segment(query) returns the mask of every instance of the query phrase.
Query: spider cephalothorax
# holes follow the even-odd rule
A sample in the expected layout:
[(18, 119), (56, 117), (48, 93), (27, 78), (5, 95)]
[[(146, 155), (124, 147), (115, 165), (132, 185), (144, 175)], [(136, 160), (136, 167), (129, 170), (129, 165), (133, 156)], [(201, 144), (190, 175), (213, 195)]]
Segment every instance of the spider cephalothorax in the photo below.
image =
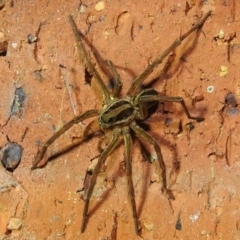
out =
[[(88, 214), (89, 203), (98, 176), (102, 166), (106, 159), (116, 147), (120, 136), (123, 136), (125, 151), (124, 157), (126, 169), (126, 175), (128, 180), (129, 192), (131, 203), (136, 233), (139, 234), (139, 230), (134, 192), (134, 188), (132, 178), (132, 139), (131, 132), (134, 132), (134, 136), (142, 142), (152, 145), (156, 153), (156, 159), (161, 167), (162, 190), (170, 199), (172, 196), (171, 190), (167, 189), (166, 170), (160, 147), (154, 138), (138, 125), (138, 121), (144, 121), (149, 115), (149, 109), (159, 102), (177, 102), (181, 104), (188, 118), (200, 121), (205, 120), (200, 117), (194, 117), (190, 115), (184, 101), (181, 97), (170, 97), (161, 95), (155, 90), (150, 88), (139, 91), (140, 87), (149, 74), (186, 38), (192, 32), (201, 28), (208, 17), (212, 13), (209, 11), (201, 20), (200, 22), (193, 27), (186, 33), (177, 39), (144, 70), (139, 76), (135, 78), (125, 98), (121, 99), (119, 97), (122, 87), (121, 79), (111, 61), (106, 61), (115, 79), (115, 83), (112, 92), (108, 90), (98, 72), (94, 67), (90, 60), (83, 43), (81, 33), (78, 32), (72, 16), (69, 16), (69, 21), (75, 36), (80, 57), (84, 64), (86, 69), (95, 79), (103, 95), (103, 106), (101, 110), (92, 109), (74, 118), (55, 133), (43, 146), (36, 157), (36, 160), (32, 168), (33, 169), (40, 167), (47, 163), (46, 150), (53, 142), (74, 125), (88, 118), (97, 117), (97, 122), (100, 130), (108, 135), (111, 131), (111, 138), (108, 142), (105, 148), (101, 148), (101, 139), (99, 143), (99, 150), (100, 154), (98, 160), (91, 177), (90, 184), (84, 195), (85, 205), (84, 204), (83, 218), (81, 232), (84, 231)], [(91, 127), (91, 122), (86, 128), (84, 132), (84, 137), (88, 138)]]

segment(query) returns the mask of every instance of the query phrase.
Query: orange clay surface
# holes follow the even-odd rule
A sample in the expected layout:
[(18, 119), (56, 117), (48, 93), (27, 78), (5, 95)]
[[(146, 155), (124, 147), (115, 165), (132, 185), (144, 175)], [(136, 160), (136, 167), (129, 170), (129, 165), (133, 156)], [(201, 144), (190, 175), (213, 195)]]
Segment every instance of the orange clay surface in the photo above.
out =
[[(108, 0), (99, 2), (95, 0), (70, 1), (56, 0), (10, 1), (2, 0), (0, 8), (0, 50), (5, 47), (6, 54), (0, 54), (0, 148), (4, 147), (9, 141), (17, 143), (24, 149), (20, 164), (14, 172), (8, 172), (0, 165), (0, 239), (35, 239), (39, 240), (72, 239), (93, 240), (114, 239), (240, 239), (240, 211), (239, 206), (240, 192), (239, 107), (232, 102), (240, 103), (240, 26), (240, 4), (238, 0), (206, 1), (173, 1), (153, 0), (148, 1)], [(164, 104), (146, 121), (151, 127), (149, 132), (160, 144), (166, 165), (168, 185), (175, 197), (175, 201), (169, 201), (161, 192), (161, 180), (158, 175), (159, 169), (156, 163), (150, 164), (145, 161), (141, 153), (139, 144), (136, 140), (133, 145), (133, 177), (139, 222), (142, 229), (140, 237), (135, 234), (126, 178), (124, 172), (123, 145), (114, 151), (105, 164), (96, 184), (90, 204), (89, 219), (84, 233), (80, 233), (83, 207), (82, 192), (76, 192), (83, 187), (86, 170), (98, 155), (97, 146), (98, 136), (59, 156), (50, 162), (42, 169), (30, 170), (39, 145), (44, 143), (54, 132), (75, 116), (87, 110), (101, 107), (101, 94), (93, 78), (90, 85), (85, 82), (84, 68), (75, 47), (75, 41), (67, 17), (71, 13), (78, 28), (103, 59), (109, 59), (113, 61), (122, 79), (124, 95), (135, 77), (178, 37), (192, 27), (209, 9), (212, 13), (198, 35), (194, 33), (177, 49), (176, 59), (167, 73), (161, 76), (162, 63), (146, 81), (159, 77), (153, 88), (169, 96), (180, 96), (184, 98), (192, 115), (205, 117), (205, 121), (199, 123), (188, 119), (179, 104)], [(67, 132), (49, 148), (49, 153), (56, 153), (81, 139), (83, 130), (89, 121), (84, 121)], [(17, 114), (11, 114), (16, 88), (22, 88), (26, 96), (21, 112)], [(38, 38), (28, 43), (28, 34)], [(225, 100), (232, 93), (232, 101)], [(170, 125), (165, 123), (167, 118), (171, 119)], [(107, 77), (104, 82), (109, 85)]]

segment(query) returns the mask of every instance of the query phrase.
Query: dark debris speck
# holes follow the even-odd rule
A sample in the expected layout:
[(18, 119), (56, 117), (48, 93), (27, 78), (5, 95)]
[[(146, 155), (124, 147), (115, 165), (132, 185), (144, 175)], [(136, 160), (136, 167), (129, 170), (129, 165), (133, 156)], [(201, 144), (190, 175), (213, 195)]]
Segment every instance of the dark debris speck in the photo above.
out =
[(165, 121), (165, 125), (168, 126), (170, 126), (172, 123), (172, 119), (171, 118), (167, 118)]
[(37, 36), (33, 35), (34, 34), (29, 34), (27, 37), (29, 45), (30, 44), (31, 44), (37, 41)]
[(192, 124), (191, 122), (186, 124), (186, 128), (188, 131), (192, 131), (194, 128), (193, 122)]
[(180, 230), (178, 231), (182, 230), (182, 226), (180, 218), (179, 217), (175, 225), (176, 230)]
[(230, 105), (232, 106), (230, 107), (236, 107), (237, 106), (237, 102), (235, 97), (234, 96), (231, 92), (229, 92), (226, 97), (225, 102)]
[(23, 148), (19, 145), (16, 143), (8, 142), (0, 151), (0, 155), (1, 163), (3, 164), (4, 168), (11, 172), (15, 170), (19, 164), (20, 163), (23, 151)]
[(0, 42), (0, 57), (5, 57), (7, 54), (8, 46), (8, 42), (6, 41), (2, 41), (4, 42)]
[(15, 92), (15, 96), (11, 111), (11, 115), (19, 115), (17, 116), (21, 117), (23, 107), (25, 99), (26, 99), (26, 95), (22, 87), (18, 87), (20, 88), (16, 88)]

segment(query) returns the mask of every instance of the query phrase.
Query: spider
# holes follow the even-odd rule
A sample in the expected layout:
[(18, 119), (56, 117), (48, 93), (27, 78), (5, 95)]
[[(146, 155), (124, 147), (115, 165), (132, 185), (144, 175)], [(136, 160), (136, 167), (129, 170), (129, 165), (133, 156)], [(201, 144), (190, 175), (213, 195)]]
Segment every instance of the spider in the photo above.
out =
[[(207, 19), (211, 14), (210, 10), (200, 21), (187, 32), (177, 39), (161, 54), (138, 76), (134, 80), (125, 98), (119, 98), (122, 87), (122, 82), (118, 73), (112, 62), (108, 60), (107, 64), (115, 79), (115, 83), (112, 90), (109, 91), (95, 67), (91, 62), (83, 43), (83, 35), (78, 31), (72, 16), (68, 16), (69, 21), (77, 43), (77, 47), (82, 61), (86, 69), (95, 79), (103, 95), (103, 101), (102, 108), (98, 110), (95, 109), (89, 110), (82, 114), (75, 117), (67, 123), (45, 142), (41, 149), (37, 154), (32, 169), (41, 167), (47, 163), (48, 159), (46, 152), (50, 145), (75, 124), (77, 124), (89, 118), (96, 117), (85, 129), (83, 135), (85, 141), (91, 131), (91, 127), (97, 124), (99, 128), (105, 135), (99, 142), (98, 146), (100, 154), (98, 160), (91, 177), (89, 187), (84, 194), (84, 207), (82, 219), (81, 232), (84, 232), (86, 223), (88, 218), (88, 214), (89, 204), (97, 178), (106, 159), (119, 144), (119, 137), (123, 138), (124, 146), (124, 151), (125, 169), (128, 182), (130, 199), (136, 235), (140, 233), (135, 199), (134, 188), (132, 177), (132, 132), (140, 142), (152, 145), (156, 154), (156, 159), (158, 162), (161, 170), (162, 186), (161, 190), (169, 198), (173, 198), (171, 190), (167, 188), (166, 172), (166, 168), (161, 151), (160, 147), (154, 138), (145, 131), (138, 123), (148, 118), (150, 109), (159, 102), (175, 102), (181, 104), (185, 113), (189, 119), (193, 119), (197, 121), (203, 121), (204, 118), (191, 116), (182, 97), (174, 97), (164, 96), (160, 94), (155, 90), (151, 88), (139, 90), (143, 82), (149, 75), (173, 50), (177, 48), (186, 37), (193, 32), (200, 30)], [(111, 138), (104, 150), (101, 146), (102, 142), (110, 134)]]

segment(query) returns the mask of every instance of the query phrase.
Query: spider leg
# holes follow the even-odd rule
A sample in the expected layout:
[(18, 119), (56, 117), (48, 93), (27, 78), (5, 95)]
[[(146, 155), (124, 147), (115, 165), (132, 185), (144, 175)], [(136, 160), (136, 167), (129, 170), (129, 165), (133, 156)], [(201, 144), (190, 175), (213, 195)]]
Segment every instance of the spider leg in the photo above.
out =
[(124, 156), (126, 167), (126, 172), (128, 183), (130, 199), (131, 200), (132, 212), (134, 221), (135, 231), (137, 235), (139, 234), (139, 230), (138, 223), (136, 206), (135, 195), (134, 187), (132, 177), (132, 140), (131, 136), (129, 132), (129, 127), (124, 127), (123, 132), (124, 141), (125, 145), (125, 156)]
[(112, 71), (115, 82), (114, 87), (112, 93), (113, 97), (118, 97), (121, 91), (122, 87), (122, 82), (120, 76), (117, 71), (116, 68), (112, 62), (113, 61), (107, 60), (106, 63), (110, 69)]
[(161, 175), (163, 183), (162, 187), (162, 191), (168, 196), (166, 197), (173, 199), (174, 197), (169, 189), (167, 189), (166, 172), (166, 168), (161, 151), (161, 149), (160, 147), (154, 138), (146, 132), (138, 125), (137, 126), (136, 122), (132, 122), (130, 128), (135, 132), (137, 137), (142, 140), (152, 145), (153, 145), (154, 149), (156, 153), (158, 162), (161, 170)]
[(83, 138), (86, 139), (98, 133), (102, 133), (103, 131), (100, 126), (99, 123), (98, 118), (95, 119), (91, 122), (88, 124), (83, 133)]
[(102, 147), (103, 143), (105, 145), (103, 146), (107, 146), (111, 140), (111, 135), (112, 135), (110, 131), (105, 132), (104, 134), (100, 139), (97, 146), (99, 153), (103, 152), (105, 148), (105, 147)]
[(95, 184), (103, 163), (104, 163), (109, 154), (115, 149), (116, 145), (116, 144), (121, 133), (121, 131), (119, 128), (115, 128), (113, 131), (112, 139), (106, 149), (102, 152), (100, 156), (97, 164), (93, 172), (90, 183), (89, 187), (87, 190), (85, 195), (84, 196), (85, 203), (83, 213), (83, 217), (82, 221), (81, 230), (82, 234), (84, 232), (87, 219), (88, 215), (88, 211), (90, 199), (92, 195)]
[(80, 55), (80, 58), (83, 62), (88, 71), (93, 75), (97, 82), (101, 90), (105, 101), (108, 102), (110, 101), (110, 94), (108, 90), (98, 72), (94, 67), (90, 60), (86, 50), (83, 43), (82, 38), (83, 38), (82, 34), (78, 31), (72, 16), (70, 15), (69, 14), (68, 18), (77, 43), (77, 47)]
[[(193, 119), (198, 121), (202, 121), (205, 119), (201, 117), (195, 117), (191, 116), (188, 110), (184, 100), (182, 97), (172, 97), (160, 95), (156, 95), (152, 96), (148, 95), (149, 96), (141, 96), (140, 99), (139, 109), (142, 106), (141, 103), (142, 102), (161, 101), (159, 102), (176, 102), (181, 104), (183, 108), (185, 113), (189, 119)], [(140, 112), (141, 114), (141, 109)]]
[[(88, 111), (80, 115), (75, 117), (61, 128), (51, 137), (46, 141), (41, 150), (37, 155), (36, 157), (36, 161), (32, 167), (31, 170), (35, 169), (39, 167), (38, 165), (39, 163), (43, 158), (48, 147), (64, 133), (74, 125), (88, 118), (93, 117), (98, 115), (98, 110), (93, 109)], [(46, 164), (46, 163), (48, 159), (47, 158), (43, 160), (43, 165)]]
[(204, 17), (194, 26), (186, 33), (177, 39), (172, 43), (168, 49), (167, 49), (154, 60), (139, 76), (135, 78), (132, 85), (129, 90), (127, 94), (129, 96), (133, 96), (136, 92), (142, 83), (157, 66), (162, 63), (163, 60), (176, 48), (181, 44), (183, 40), (196, 30), (202, 29), (201, 28), (206, 20), (211, 14), (211, 11), (208, 11)]

